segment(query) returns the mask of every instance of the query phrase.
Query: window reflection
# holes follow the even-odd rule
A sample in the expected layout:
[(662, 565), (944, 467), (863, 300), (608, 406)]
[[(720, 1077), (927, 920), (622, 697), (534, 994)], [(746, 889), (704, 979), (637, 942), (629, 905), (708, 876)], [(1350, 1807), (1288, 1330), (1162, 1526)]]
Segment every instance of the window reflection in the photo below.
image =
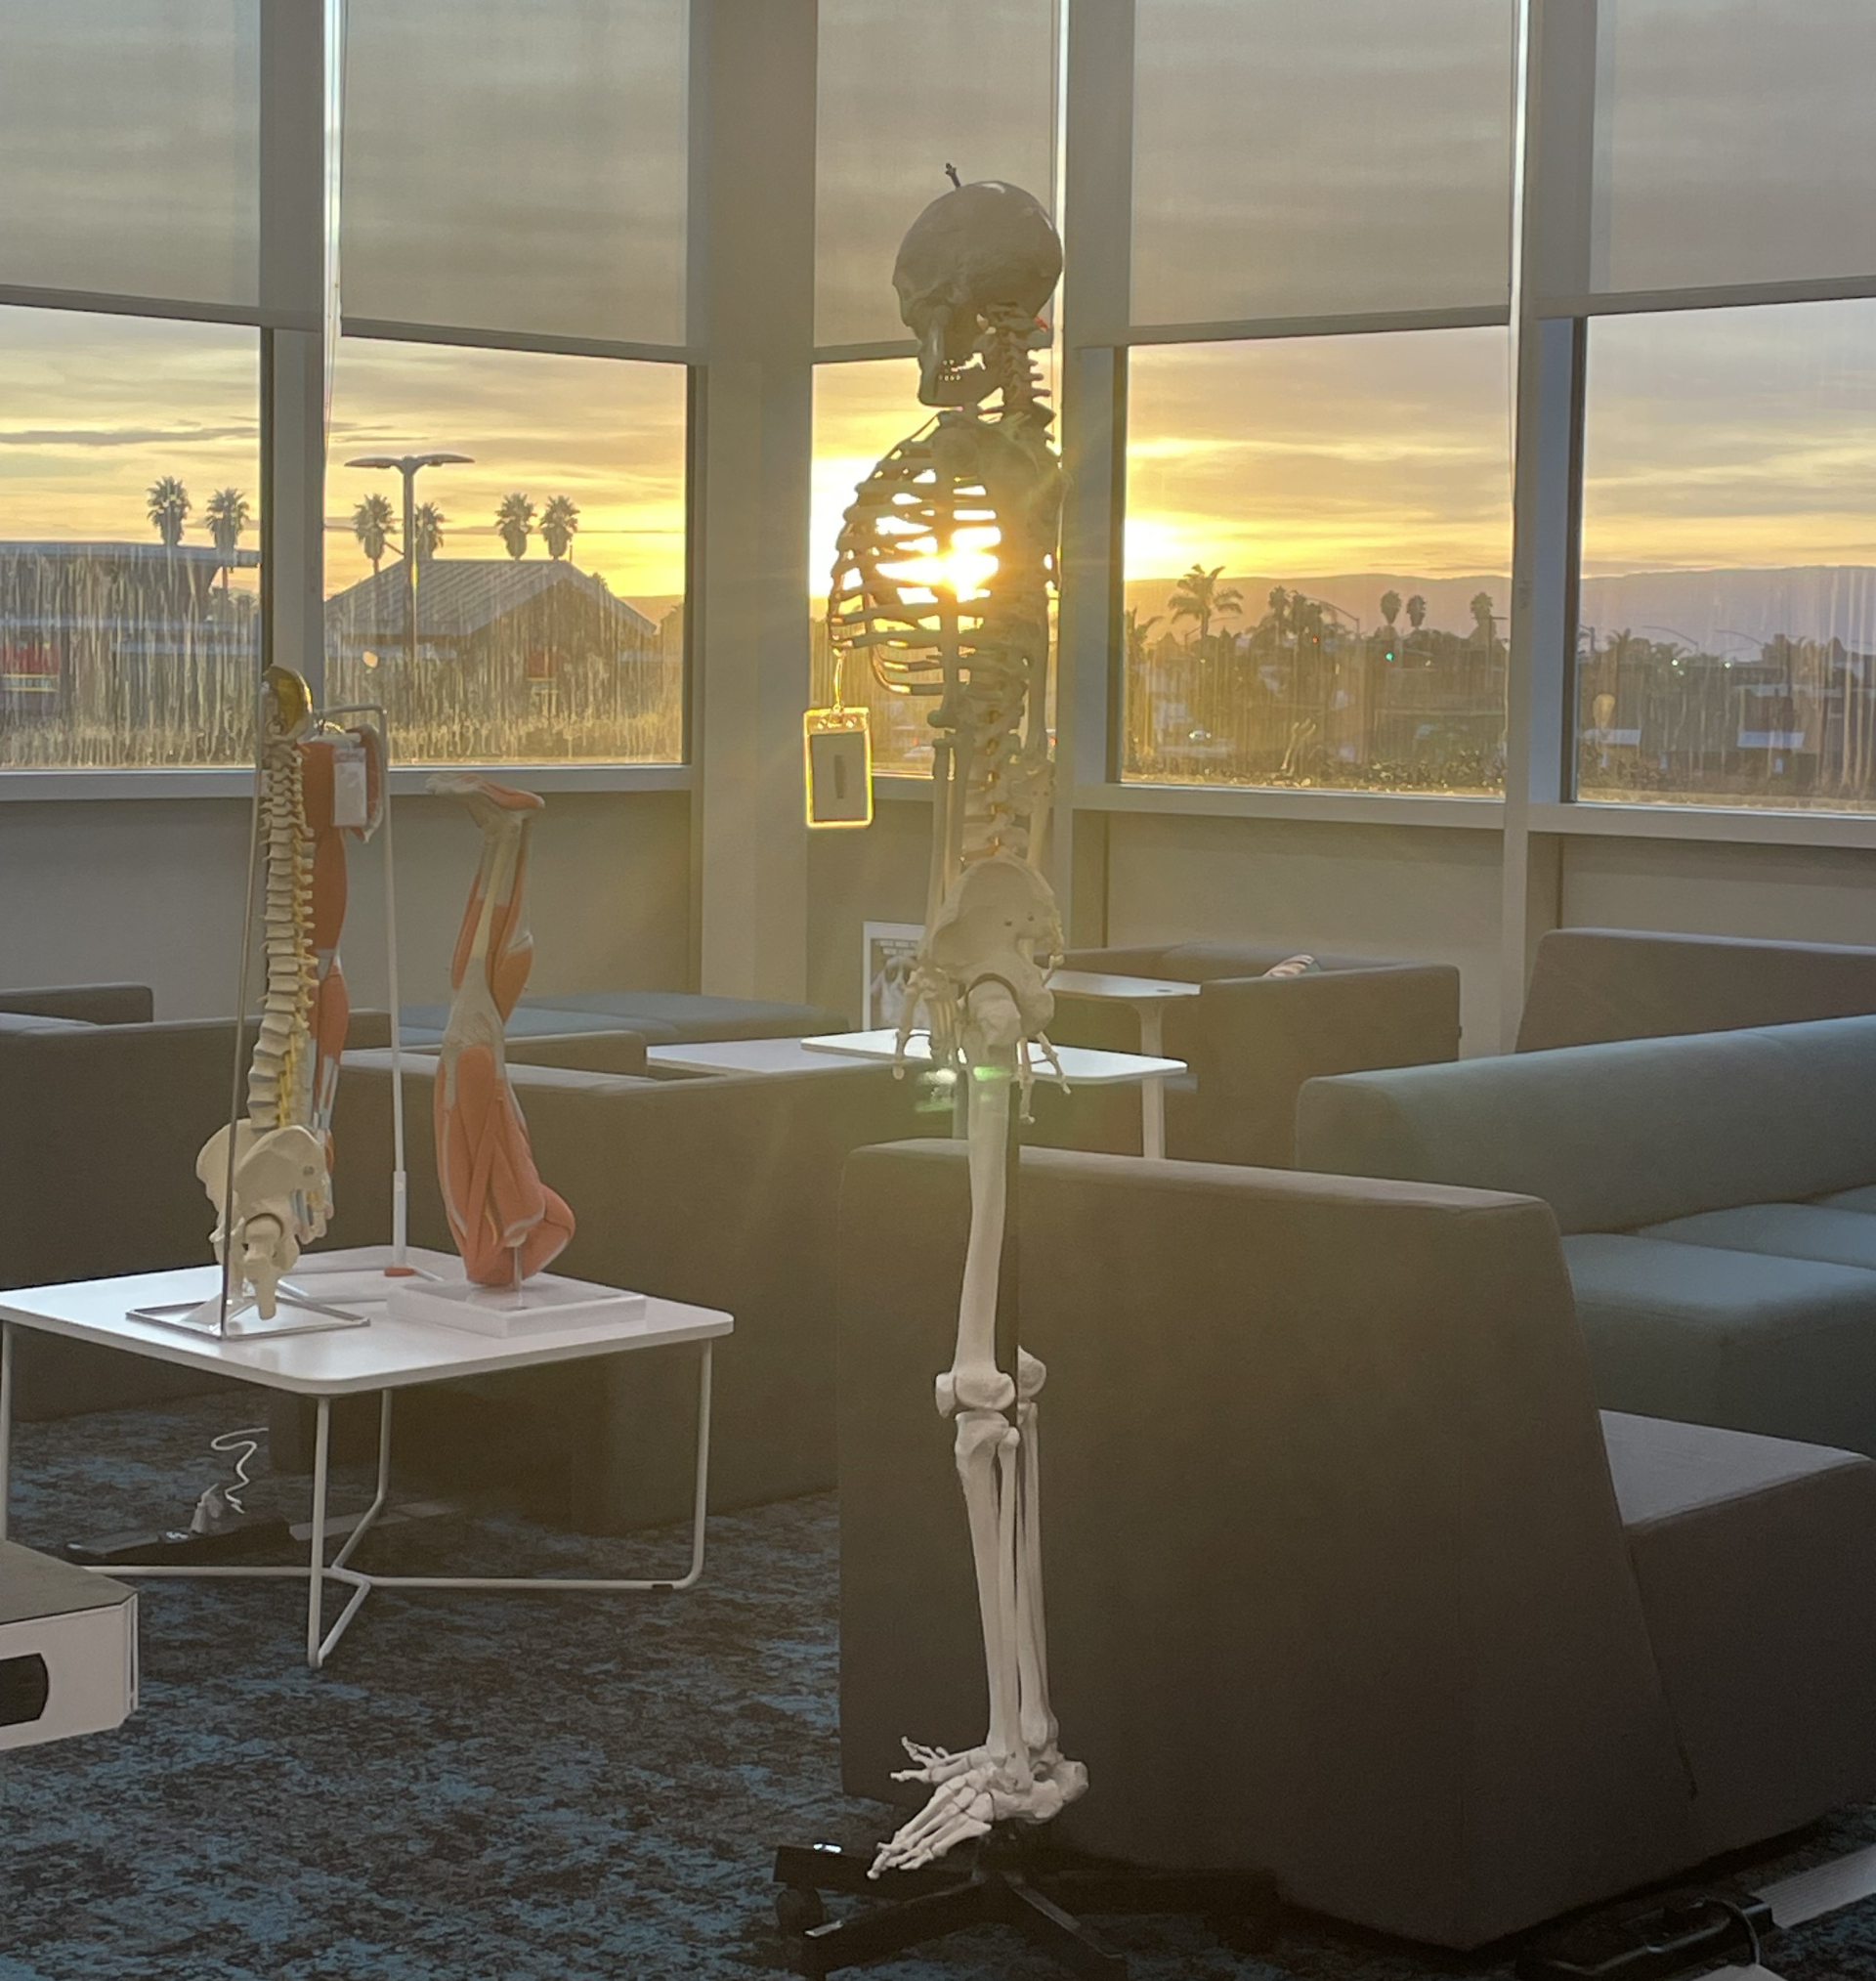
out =
[(0, 308), (0, 402), (13, 410), (0, 421), (0, 767), (209, 766), (252, 760), (254, 687), (260, 666), (258, 335), (248, 328)]
[(1145, 781), (1479, 794), (1502, 790), (1510, 567), (1509, 339), (1503, 329), (1460, 330), (1137, 349), (1130, 354), (1124, 618), (1125, 776)]
[(1589, 327), (1582, 567), (1577, 649), (1578, 796), (1586, 799), (1862, 809), (1876, 805), (1876, 302), (1860, 301), (1599, 319)]
[[(326, 483), (327, 692), (334, 700), (385, 702), (397, 755), (419, 762), (678, 761), (683, 752), (685, 390), (682, 367), (596, 359), (343, 339), (338, 352)], [(404, 477), (397, 467), (347, 464), (444, 455), (414, 470), (408, 555), (404, 536)]]

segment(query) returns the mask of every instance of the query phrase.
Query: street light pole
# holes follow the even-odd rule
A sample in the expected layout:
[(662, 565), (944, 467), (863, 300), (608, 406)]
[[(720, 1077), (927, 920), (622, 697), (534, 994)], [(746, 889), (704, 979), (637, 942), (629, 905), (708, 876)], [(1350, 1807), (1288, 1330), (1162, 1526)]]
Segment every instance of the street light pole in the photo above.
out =
[(414, 683), (417, 653), (417, 567), (414, 491), (416, 474), (424, 467), (439, 464), (470, 464), (474, 458), (455, 453), (442, 452), (396, 456), (378, 455), (356, 457), (345, 464), (352, 468), (395, 469), (401, 473), (403, 485), (403, 560), (405, 578), (405, 643), (406, 659), (405, 680)]

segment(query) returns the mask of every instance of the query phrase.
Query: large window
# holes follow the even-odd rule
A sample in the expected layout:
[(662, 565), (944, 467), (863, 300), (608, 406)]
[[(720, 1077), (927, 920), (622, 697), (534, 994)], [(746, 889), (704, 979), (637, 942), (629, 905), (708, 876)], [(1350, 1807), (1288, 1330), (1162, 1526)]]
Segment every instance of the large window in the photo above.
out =
[(1876, 806), (1876, 300), (1597, 318), (1589, 327), (1582, 564), (1577, 652), (1578, 795), (1584, 798), (1864, 808)]
[(1146, 781), (1479, 794), (1502, 789), (1511, 536), (1508, 333), (1493, 327), (1136, 349), (1130, 356), (1125, 573), (1125, 776)]
[(202, 765), (250, 761), (261, 643), (258, 608), (260, 495), (257, 333), (251, 329), (58, 311), (0, 309), (0, 765), (8, 768)]
[[(345, 338), (338, 349), (326, 490), (327, 697), (385, 703), (397, 755), (420, 762), (678, 761), (683, 752), (685, 373), (679, 366)], [(458, 454), (418, 467), (410, 480), (415, 529), (405, 539), (403, 470), (349, 462)]]

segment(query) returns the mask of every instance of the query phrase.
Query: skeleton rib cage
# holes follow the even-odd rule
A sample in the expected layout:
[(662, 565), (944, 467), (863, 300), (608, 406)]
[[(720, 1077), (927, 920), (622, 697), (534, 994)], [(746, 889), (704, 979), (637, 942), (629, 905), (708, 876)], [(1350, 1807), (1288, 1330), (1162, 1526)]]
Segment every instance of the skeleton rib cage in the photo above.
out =
[(1050, 797), (1046, 697), (1059, 471), (1047, 441), (1048, 411), (1037, 403), (1029, 351), (1019, 331), (993, 330), (991, 358), (1006, 381), (1004, 409), (998, 418), (951, 408), (884, 455), (862, 484), (844, 517), (830, 587), (828, 624), (838, 697), (848, 656), (864, 660), (887, 691), (931, 702), (936, 779), (952, 812), (937, 895), (963, 864), (1002, 850), (1027, 858)]

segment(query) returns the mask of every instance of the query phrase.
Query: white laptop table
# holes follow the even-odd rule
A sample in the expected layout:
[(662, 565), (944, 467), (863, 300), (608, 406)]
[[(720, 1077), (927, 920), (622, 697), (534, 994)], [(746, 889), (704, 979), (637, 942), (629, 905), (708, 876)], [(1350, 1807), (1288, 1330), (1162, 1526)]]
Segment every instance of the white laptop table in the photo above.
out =
[[(1030, 1048), (1030, 1070), (1034, 1078), (1069, 1085), (1122, 1085), (1139, 1081), (1143, 1087), (1143, 1153), (1158, 1157), (1164, 1154), (1163, 1080), (1185, 1069), (1183, 1061), (1153, 1055), (1138, 1055), (1066, 1046), (1055, 1048), (1061, 1071), (1057, 1074), (1038, 1049)], [(888, 1060), (901, 1057), (895, 1030), (881, 1030), (825, 1035), (799, 1040), (799, 1046), (811, 1053)], [(915, 1031), (907, 1040), (902, 1058), (909, 1065), (928, 1064), (932, 1058), (928, 1034)], [(1157, 1137), (1149, 1132), (1157, 1124)]]
[[(308, 1664), (319, 1670), (374, 1587), (620, 1592), (684, 1590), (696, 1585), (704, 1570), (713, 1341), (731, 1333), (734, 1321), (725, 1313), (649, 1297), (614, 1317), (506, 1337), (389, 1316), (385, 1311), (387, 1247), (306, 1255), (289, 1279), (313, 1296), (367, 1316), (368, 1325), (223, 1341), (129, 1316), (129, 1310), (210, 1299), (220, 1286), (220, 1269), (211, 1266), (0, 1292), (0, 1540), (7, 1538), (14, 1333), (21, 1327), (92, 1343), (317, 1400), (311, 1547), (305, 1566), (111, 1566), (111, 1577), (184, 1573), (202, 1577), (305, 1579), (308, 1585)], [(348, 1566), (356, 1548), (387, 1506), (391, 1472), (392, 1395), (399, 1388), (686, 1343), (700, 1347), (699, 1405), (690, 1565), (686, 1572), (671, 1579), (373, 1575)], [(331, 1405), (333, 1398), (373, 1392), (381, 1398), (376, 1492), (370, 1506), (328, 1564), (325, 1557)], [(449, 1255), (411, 1248), (408, 1262), (429, 1277), (462, 1280), (461, 1261)], [(345, 1586), (349, 1597), (329, 1631), (322, 1630), (322, 1594), (328, 1580)]]
[[(1138, 1016), (1141, 1054), (1158, 1057), (1164, 1051), (1164, 1013), (1169, 1003), (1198, 996), (1202, 987), (1194, 982), (1060, 969), (1049, 977), (1049, 990), (1093, 1001), (1123, 1003), (1134, 1009)], [(1149, 1158), (1162, 1158), (1165, 1152), (1164, 1076), (1149, 1076), (1142, 1079), (1142, 1155)]]

